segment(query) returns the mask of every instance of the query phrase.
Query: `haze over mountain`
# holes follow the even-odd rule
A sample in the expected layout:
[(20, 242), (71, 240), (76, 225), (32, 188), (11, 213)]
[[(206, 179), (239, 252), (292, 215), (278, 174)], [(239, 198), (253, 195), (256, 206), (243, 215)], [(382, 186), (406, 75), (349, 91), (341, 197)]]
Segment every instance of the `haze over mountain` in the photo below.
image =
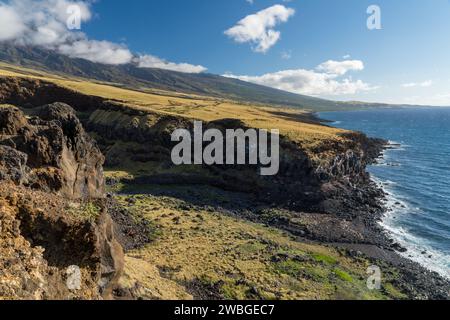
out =
[(0, 61), (16, 65), (50, 72), (108, 82), (136, 90), (155, 89), (191, 94), (195, 94), (255, 103), (289, 106), (310, 109), (315, 111), (353, 109), (357, 106), (363, 107), (386, 106), (381, 104), (377, 104), (353, 102), (338, 102), (302, 95), (287, 92), (239, 80), (206, 73), (185, 73), (168, 70), (149, 68), (142, 68), (132, 63), (120, 65), (109, 65), (97, 63), (82, 59), (69, 57), (40, 47), (22, 46), (17, 46), (5, 43), (0, 43)]

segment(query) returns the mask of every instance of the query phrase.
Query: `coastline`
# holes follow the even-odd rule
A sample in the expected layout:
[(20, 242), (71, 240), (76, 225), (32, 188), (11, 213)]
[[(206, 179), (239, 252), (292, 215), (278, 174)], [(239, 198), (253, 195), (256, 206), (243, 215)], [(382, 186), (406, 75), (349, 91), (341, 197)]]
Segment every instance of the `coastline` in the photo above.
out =
[[(430, 261), (432, 259), (444, 259), (443, 254), (423, 244), (417, 244), (421, 241), (405, 231), (400, 227), (395, 225), (396, 215), (407, 214), (410, 205), (395, 194), (395, 192), (390, 186), (396, 182), (388, 181), (384, 181), (371, 174), (372, 179), (384, 192), (387, 195), (383, 201), (386, 209), (379, 224), (387, 233), (390, 237), (400, 244), (404, 248), (398, 252), (401, 256), (417, 263), (428, 270), (436, 272), (448, 280), (450, 280), (450, 272), (443, 267), (441, 269), (437, 264)], [(386, 152), (390, 151), (401, 150), (404, 146), (400, 143), (390, 140), (380, 160), (387, 161), (387, 157)], [(374, 166), (386, 164), (378, 163)]]
[[(364, 240), (359, 243), (334, 243), (333, 246), (342, 247), (350, 251), (350, 254), (363, 254), (373, 259), (384, 261), (401, 269), (407, 276), (399, 280), (406, 286), (419, 288), (423, 292), (431, 292), (439, 287), (436, 283), (442, 286), (442, 299), (450, 299), (450, 278), (441, 271), (431, 266), (423, 261), (424, 253), (428, 256), (431, 252), (420, 250), (414, 250), (407, 243), (397, 236), (398, 232), (387, 221), (394, 212), (395, 205), (399, 205), (403, 208), (405, 204), (398, 200), (392, 192), (386, 188), (385, 183), (372, 174), (368, 173), (369, 180), (367, 186), (375, 194), (379, 195), (375, 201), (378, 204), (375, 206), (381, 208), (375, 216), (371, 216), (361, 212), (365, 219), (370, 220), (364, 231)], [(402, 147), (400, 143), (384, 140), (385, 144), (377, 146), (381, 148), (378, 156), (373, 158), (371, 163), (369, 162), (367, 166), (380, 165), (379, 160), (385, 160), (386, 154), (389, 150), (394, 150)], [(313, 115), (324, 125), (340, 124), (340, 121), (327, 120), (323, 120), (318, 112)], [(374, 232), (379, 232), (381, 237), (373, 237)], [(379, 143), (382, 140), (375, 138), (368, 138)], [(372, 242), (371, 244), (363, 243), (365, 242)]]

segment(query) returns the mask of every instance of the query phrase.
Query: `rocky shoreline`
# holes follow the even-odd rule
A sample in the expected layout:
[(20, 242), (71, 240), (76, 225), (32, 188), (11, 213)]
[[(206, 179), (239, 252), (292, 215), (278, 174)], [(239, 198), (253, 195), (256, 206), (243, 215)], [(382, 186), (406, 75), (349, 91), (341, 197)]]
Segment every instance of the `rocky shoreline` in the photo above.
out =
[[(368, 175), (369, 179), (365, 180), (364, 187), (361, 188), (365, 194), (371, 194), (372, 200), (369, 206), (374, 209), (370, 214), (364, 209), (360, 209), (356, 216), (365, 220), (363, 231), (363, 240), (355, 243), (350, 243), (334, 242), (332, 237), (330, 238), (325, 237), (325, 241), (330, 243), (334, 246), (347, 249), (350, 255), (364, 255), (372, 259), (376, 262), (382, 261), (400, 268), (405, 272), (400, 278), (398, 284), (407, 290), (414, 293), (415, 297), (421, 299), (442, 299), (446, 300), (450, 299), (450, 281), (436, 272), (430, 270), (418, 263), (401, 255), (408, 251), (391, 237), (388, 231), (383, 228), (380, 223), (388, 212), (389, 208), (385, 205), (388, 194)], [(372, 151), (368, 165), (374, 164), (384, 156), (384, 151), (398, 147), (398, 145), (382, 139), (372, 139), (375, 145)], [(317, 116), (315, 117), (320, 121), (323, 121)]]

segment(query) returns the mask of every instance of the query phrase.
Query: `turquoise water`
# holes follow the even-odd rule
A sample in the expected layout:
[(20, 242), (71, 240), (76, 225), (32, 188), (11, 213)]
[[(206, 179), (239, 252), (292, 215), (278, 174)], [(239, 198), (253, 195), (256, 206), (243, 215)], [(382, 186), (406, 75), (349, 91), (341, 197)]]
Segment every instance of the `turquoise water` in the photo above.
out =
[(319, 113), (320, 118), (336, 121), (330, 125), (342, 128), (361, 131), (370, 136), (383, 138), (400, 145), (394, 149), (386, 151), (383, 159), (377, 165), (371, 166), (369, 170), (376, 181), (380, 183), (389, 195), (387, 203), (389, 210), (382, 224), (391, 234), (398, 241), (409, 250), (404, 255), (445, 276), (450, 278), (450, 108), (435, 108), (431, 109), (398, 109)]

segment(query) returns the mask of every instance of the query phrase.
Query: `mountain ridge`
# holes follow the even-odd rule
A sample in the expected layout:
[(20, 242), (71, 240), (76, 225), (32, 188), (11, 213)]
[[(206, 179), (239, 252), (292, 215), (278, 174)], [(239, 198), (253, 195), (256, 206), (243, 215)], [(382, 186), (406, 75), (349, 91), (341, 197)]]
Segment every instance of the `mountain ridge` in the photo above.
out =
[(314, 111), (326, 111), (355, 109), (356, 104), (359, 108), (375, 107), (387, 107), (387, 104), (369, 103), (341, 102), (322, 99), (288, 92), (260, 85), (208, 73), (192, 74), (160, 69), (146, 68), (140, 68), (133, 64), (117, 65), (105, 65), (78, 58), (71, 58), (40, 47), (15, 46), (7, 43), (0, 43), (0, 61), (24, 67), (66, 75), (113, 83), (118, 86), (139, 91), (149, 89), (161, 90), (187, 94), (193, 94), (218, 98), (256, 103), (266, 105), (273, 105), (286, 106), (307, 109)]

